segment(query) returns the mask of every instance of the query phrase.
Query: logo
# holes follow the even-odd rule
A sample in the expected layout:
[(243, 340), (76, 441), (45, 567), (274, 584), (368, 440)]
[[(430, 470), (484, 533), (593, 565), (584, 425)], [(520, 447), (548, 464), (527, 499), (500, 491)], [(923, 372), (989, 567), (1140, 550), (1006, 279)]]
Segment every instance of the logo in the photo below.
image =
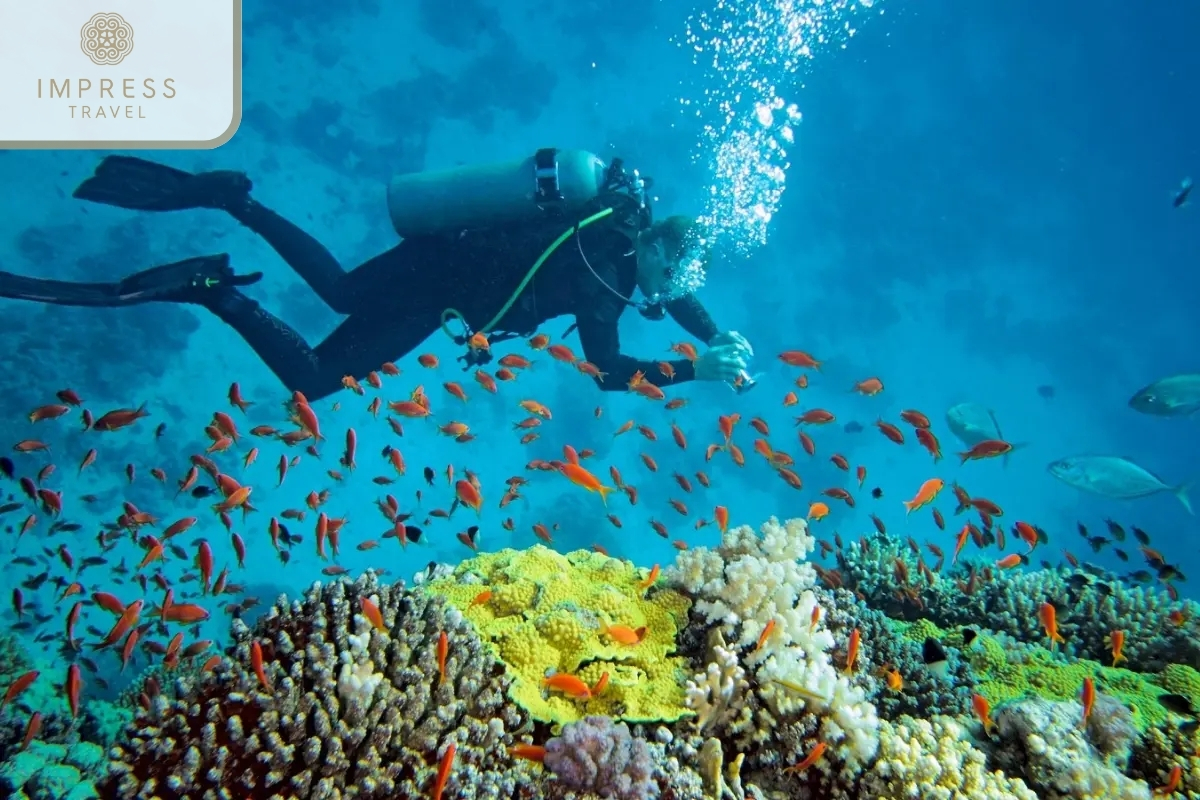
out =
[(95, 65), (117, 65), (133, 51), (133, 28), (118, 13), (97, 13), (81, 28), (81, 49)]
[(242, 110), (242, 0), (36, 0), (37, 14), (10, 14), (0, 23), (0, 149), (210, 149), (226, 143), (239, 127)]

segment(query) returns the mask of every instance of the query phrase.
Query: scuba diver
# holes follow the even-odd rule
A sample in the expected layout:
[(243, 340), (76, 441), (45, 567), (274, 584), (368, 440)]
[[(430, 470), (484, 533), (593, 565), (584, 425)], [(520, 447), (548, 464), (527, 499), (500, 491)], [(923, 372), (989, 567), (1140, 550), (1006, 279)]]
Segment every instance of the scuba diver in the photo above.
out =
[[(755, 385), (745, 370), (753, 348), (738, 332), (721, 332), (687, 288), (684, 272), (702, 268), (707, 255), (695, 239), (696, 222), (677, 216), (654, 222), (645, 192), (649, 182), (615, 160), (609, 166), (584, 151), (545, 149), (517, 163), (395, 176), (388, 191), (389, 213), (401, 242), (349, 272), (313, 237), (251, 197), (251, 180), (236, 170), (192, 173), (133, 157), (109, 155), (75, 191), (74, 198), (139, 211), (220, 209), (264, 239), (331, 309), (347, 318), (315, 348), (239, 289), (261, 279), (262, 273), (235, 274), (228, 254), (206, 255), (143, 270), (113, 283), (66, 282), (0, 273), (0, 297), (72, 306), (119, 307), (156, 301), (202, 305), (234, 329), (288, 388), (317, 400), (342, 388), (344, 376), (358, 378), (413, 351), (440, 328), (467, 347), (464, 370), (490, 361), (490, 343), (532, 334), (544, 321), (573, 314), (584, 358), (601, 373), (596, 379), (603, 390), (622, 390), (637, 372), (659, 387), (691, 380), (727, 382), (739, 392)], [(621, 353), (617, 323), (630, 305), (653, 321), (668, 315), (709, 348), (695, 360), (643, 360)], [(637, 288), (646, 299), (633, 299)]]

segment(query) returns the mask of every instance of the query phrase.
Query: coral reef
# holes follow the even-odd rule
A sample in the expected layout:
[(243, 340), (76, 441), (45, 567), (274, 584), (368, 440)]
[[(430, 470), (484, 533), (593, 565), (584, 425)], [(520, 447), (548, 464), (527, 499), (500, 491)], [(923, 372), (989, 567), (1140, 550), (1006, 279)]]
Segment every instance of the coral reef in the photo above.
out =
[[(519, 709), (505, 701), (509, 681), (462, 615), (439, 600), (397, 584), (382, 587), (369, 572), (358, 580), (315, 585), (301, 601), (289, 603), (282, 598), (252, 631), (234, 621), (235, 657), (218, 666), (215, 673), (198, 679), (179, 678), (176, 699), (164, 692), (134, 721), (126, 740), (112, 748), (114, 771), (101, 790), (104, 797), (172, 799), (209, 796), (325, 798), (420, 796), (428, 791), (440, 757), (451, 742), (457, 746), (456, 766), (446, 790), (456, 797), (509, 796), (530, 774), (514, 767), (505, 747), (525, 720)], [(362, 611), (367, 600), (380, 610), (377, 628)], [(441, 633), (447, 642), (443, 676), (437, 651)]]
[[(837, 554), (840, 581), (865, 599), (867, 604), (899, 619), (927, 618), (943, 628), (977, 624), (986, 619), (986, 627), (1027, 642), (1044, 639), (1037, 613), (1042, 602), (1053, 602), (1058, 608), (1057, 622), (1067, 654), (1111, 664), (1111, 653), (1104, 638), (1116, 629), (1128, 632), (1124, 652), (1129, 664), (1140, 670), (1159, 671), (1173, 662), (1200, 668), (1200, 638), (1195, 635), (1200, 606), (1193, 601), (1173, 602), (1167, 592), (1157, 588), (1130, 585), (1113, 576), (1098, 577), (1084, 570), (1052, 569), (999, 571), (987, 569), (988, 564), (961, 560), (953, 572), (934, 573), (935, 580), (911, 583), (916, 594), (897, 594), (895, 582), (896, 561), (903, 563), (906, 574), (920, 574), (919, 556), (907, 543), (884, 535), (867, 538), (865, 546), (844, 549)], [(1181, 608), (1187, 621), (1182, 626), (1169, 620), (1169, 611)]]
[[(457, 566), (452, 578), (427, 582), (421, 589), (443, 598), (464, 614), (513, 678), (509, 693), (512, 700), (539, 721), (559, 724), (576, 721), (589, 714), (604, 714), (628, 721), (675, 721), (689, 713), (681, 686), (684, 660), (676, 655), (678, 631), (687, 621), (688, 601), (677, 592), (659, 588), (643, 589), (644, 579), (630, 563), (585, 550), (563, 555), (539, 545), (523, 551), (505, 550), (472, 558)], [(607, 674), (607, 688), (585, 701), (547, 690), (543, 683), (549, 673), (571, 674), (593, 687)], [(620, 626), (630, 631), (645, 629), (639, 641), (624, 643), (602, 631), (602, 625)], [(488, 591), (487, 600), (476, 600)]]
[[(1096, 728), (1100, 725), (1113, 725), (1112, 721), (1081, 726), (1084, 708), (1077, 702), (1062, 702), (1033, 697), (1005, 704), (994, 716), (999, 740), (994, 750), (996, 763), (1009, 775), (1020, 776), (1044, 798), (1082, 800), (1148, 800), (1151, 791), (1146, 783), (1126, 777), (1119, 770), (1129, 756), (1129, 746), (1133, 739), (1132, 732), (1114, 736), (1111, 729)], [(1115, 702), (1101, 710), (1101, 714), (1116, 715), (1124, 708)], [(1102, 752), (1094, 744), (1117, 749)], [(1132, 722), (1126, 717), (1125, 725), (1131, 731)]]
[(906, 717), (881, 723), (879, 756), (858, 787), (858, 794), (852, 796), (866, 800), (908, 800), (913, 797), (927, 800), (1038, 800), (1038, 796), (1019, 779), (1005, 777), (1001, 772), (987, 771), (985, 755), (971, 744), (963, 727), (952, 718), (936, 716), (929, 720)]
[(560, 734), (547, 742), (544, 764), (559, 783), (572, 790), (591, 792), (602, 797), (617, 800), (646, 800), (657, 795), (658, 787), (654, 780), (654, 764), (646, 741), (632, 736), (627, 725), (603, 716), (588, 716), (578, 722), (567, 724)]
[[(801, 760), (818, 739), (827, 744), (847, 777), (873, 759), (877, 746), (878, 719), (865, 689), (854, 677), (866, 669), (869, 645), (857, 657), (858, 674), (834, 668), (831, 654), (840, 643), (822, 619), (824, 612), (813, 589), (817, 573), (805, 560), (816, 546), (803, 520), (793, 519), (782, 525), (774, 518), (762, 525), (761, 536), (746, 525), (726, 531), (718, 548), (697, 548), (683, 552), (667, 573), (669, 583), (695, 599), (694, 615), (706, 626), (718, 626), (720, 635), (733, 643), (756, 686), (749, 709), (733, 717), (732, 711), (705, 709), (703, 719), (722, 718), (744, 749), (773, 738), (782, 743), (781, 748), (754, 748), (750, 754), (755, 763), (782, 766)], [(727, 656), (714, 646), (711, 659), (726, 685), (732, 667)], [(697, 690), (711, 684), (713, 671), (707, 667), (692, 680), (692, 703), (698, 703)], [(847, 643), (842, 658), (848, 661), (849, 631), (843, 630)], [(719, 683), (716, 694), (709, 692), (709, 703), (723, 691)]]
[(0, 795), (15, 800), (87, 800), (100, 797), (93, 783), (102, 778), (108, 770), (108, 761), (103, 748), (91, 742), (81, 742), (71, 745), (33, 741), (26, 749), (13, 755), (0, 765)]

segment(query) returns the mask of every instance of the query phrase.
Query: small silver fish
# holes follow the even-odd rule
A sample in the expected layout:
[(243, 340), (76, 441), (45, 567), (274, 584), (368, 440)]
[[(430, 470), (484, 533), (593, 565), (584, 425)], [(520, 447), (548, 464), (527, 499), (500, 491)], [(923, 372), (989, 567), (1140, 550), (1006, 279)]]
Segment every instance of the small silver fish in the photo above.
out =
[(1048, 470), (1052, 475), (1075, 489), (1114, 499), (1136, 499), (1164, 492), (1173, 493), (1189, 513), (1194, 513), (1187, 492), (1189, 485), (1170, 486), (1144, 468), (1125, 458), (1114, 456), (1092, 455), (1083, 455), (1057, 460), (1048, 465)]
[(1167, 377), (1154, 382), (1136, 392), (1129, 401), (1129, 406), (1139, 412), (1156, 416), (1167, 417), (1188, 416), (1200, 410), (1200, 373), (1185, 373)]
[(946, 411), (946, 420), (951, 432), (969, 448), (987, 440), (1003, 440), (1002, 432), (993, 412), (977, 403), (959, 403)]

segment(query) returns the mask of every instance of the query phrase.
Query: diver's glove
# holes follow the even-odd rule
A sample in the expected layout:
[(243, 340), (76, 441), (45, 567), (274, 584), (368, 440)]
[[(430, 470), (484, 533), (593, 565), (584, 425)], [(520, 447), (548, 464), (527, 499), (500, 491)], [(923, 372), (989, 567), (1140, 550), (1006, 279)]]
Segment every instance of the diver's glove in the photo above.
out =
[(735, 345), (743, 350), (743, 357), (748, 360), (754, 356), (754, 352), (752, 346), (747, 339), (743, 335), (736, 331), (728, 331), (716, 334), (708, 344), (710, 348), (719, 346), (730, 345)]
[[(695, 379), (699, 381), (713, 381), (733, 383), (743, 374), (747, 367), (748, 361), (747, 349), (750, 345), (728, 342), (712, 346), (694, 362)], [(727, 334), (722, 334), (714, 338), (714, 342)]]

